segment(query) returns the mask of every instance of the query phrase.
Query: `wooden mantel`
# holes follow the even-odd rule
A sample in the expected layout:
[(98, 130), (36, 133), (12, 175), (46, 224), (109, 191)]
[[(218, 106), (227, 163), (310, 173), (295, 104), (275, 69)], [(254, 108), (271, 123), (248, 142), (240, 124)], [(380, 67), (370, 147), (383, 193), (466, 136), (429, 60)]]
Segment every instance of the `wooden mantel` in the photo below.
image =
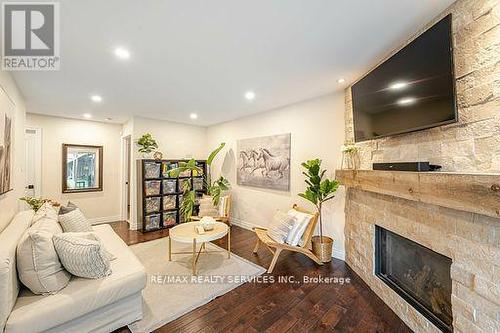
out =
[(336, 170), (336, 179), (343, 185), (363, 190), (407, 199), (459, 210), (500, 218), (500, 174), (470, 174), (435, 172), (412, 172), (390, 171), (358, 170)]

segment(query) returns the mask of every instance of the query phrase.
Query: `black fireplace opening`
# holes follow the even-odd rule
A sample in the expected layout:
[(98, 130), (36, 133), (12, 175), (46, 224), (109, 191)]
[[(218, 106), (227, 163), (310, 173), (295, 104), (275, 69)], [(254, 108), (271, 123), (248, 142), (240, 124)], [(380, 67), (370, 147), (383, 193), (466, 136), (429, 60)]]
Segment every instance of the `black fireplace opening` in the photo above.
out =
[(451, 299), (452, 283), (450, 272), (452, 260), (417, 243), (376, 225), (375, 234), (375, 274), (383, 281), (436, 326), (444, 332), (453, 332)]

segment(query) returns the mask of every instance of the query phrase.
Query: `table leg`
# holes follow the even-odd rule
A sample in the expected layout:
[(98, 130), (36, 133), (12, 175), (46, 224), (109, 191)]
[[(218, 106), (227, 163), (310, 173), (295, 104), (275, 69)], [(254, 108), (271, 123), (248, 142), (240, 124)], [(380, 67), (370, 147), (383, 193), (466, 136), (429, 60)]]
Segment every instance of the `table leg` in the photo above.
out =
[(196, 253), (196, 238), (193, 238), (193, 254), (192, 261), (193, 259), (192, 266), (192, 275), (196, 275)]
[(171, 261), (171, 254), (172, 252), (171, 247), (172, 243), (171, 245), (171, 239), (169, 235), (168, 240), (168, 245), (169, 249), (168, 252), (169, 250), (168, 256), (168, 260)]
[(231, 238), (231, 231), (230, 227), (229, 227), (227, 245), (227, 255), (228, 259), (230, 258), (230, 254)]

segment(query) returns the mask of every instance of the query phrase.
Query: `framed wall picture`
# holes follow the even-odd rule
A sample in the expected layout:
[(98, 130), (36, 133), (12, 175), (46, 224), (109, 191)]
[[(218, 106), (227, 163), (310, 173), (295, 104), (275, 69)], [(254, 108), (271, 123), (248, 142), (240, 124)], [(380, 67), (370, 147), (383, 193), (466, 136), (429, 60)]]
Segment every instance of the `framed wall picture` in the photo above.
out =
[(258, 187), (282, 191), (289, 191), (290, 187), (290, 162), (291, 140), (291, 133), (286, 134), (238, 140), (237, 145), (238, 162), (237, 167), (237, 181), (238, 185)]
[(69, 193), (103, 191), (103, 146), (98, 146), (67, 144), (63, 144), (62, 149), (62, 193)]
[(8, 192), (12, 189), (11, 185), (12, 163), (13, 126), (14, 106), (4, 91), (0, 88), (0, 195)]

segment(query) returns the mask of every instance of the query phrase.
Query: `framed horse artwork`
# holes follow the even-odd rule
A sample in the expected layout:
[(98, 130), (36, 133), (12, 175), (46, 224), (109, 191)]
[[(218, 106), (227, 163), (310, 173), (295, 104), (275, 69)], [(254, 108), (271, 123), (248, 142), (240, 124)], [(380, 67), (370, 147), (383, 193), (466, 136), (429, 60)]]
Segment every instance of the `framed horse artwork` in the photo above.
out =
[(238, 140), (237, 145), (238, 162), (237, 169), (237, 181), (238, 185), (266, 188), (281, 191), (290, 191), (290, 162), (291, 140), (291, 133), (278, 135), (252, 138), (248, 139)]

